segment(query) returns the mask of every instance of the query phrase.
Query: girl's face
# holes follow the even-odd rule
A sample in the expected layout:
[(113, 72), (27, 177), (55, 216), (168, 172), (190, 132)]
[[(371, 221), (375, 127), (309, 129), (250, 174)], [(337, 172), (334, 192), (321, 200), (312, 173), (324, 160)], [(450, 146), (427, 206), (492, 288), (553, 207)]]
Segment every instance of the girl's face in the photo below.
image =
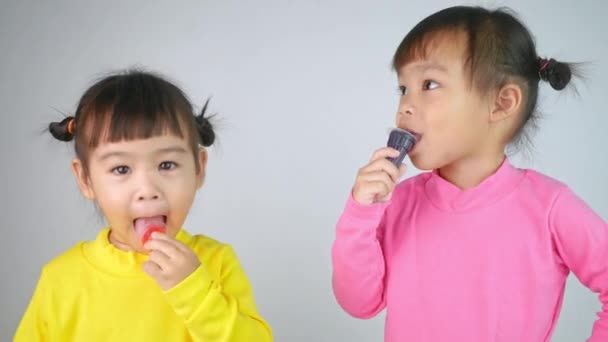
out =
[(182, 226), (193, 202), (196, 191), (202, 186), (207, 155), (205, 150), (201, 149), (198, 154), (201, 169), (197, 172), (195, 161), (187, 140), (171, 135), (164, 135), (147, 139), (101, 144), (91, 152), (88, 165), (89, 175), (84, 174), (81, 161), (77, 159), (73, 161), (73, 169), (82, 192), (88, 199), (95, 200), (101, 209), (111, 228), (110, 241), (122, 249), (146, 253), (139, 238), (134, 229), (134, 221), (139, 218), (150, 218), (160, 216), (165, 220), (168, 235), (174, 236)]
[(448, 34), (434, 38), (427, 47), (425, 58), (415, 60), (402, 66), (398, 71), (398, 78), (401, 94), (396, 123), (398, 127), (418, 133), (420, 140), (409, 155), (412, 162), (418, 169), (425, 170), (437, 169), (458, 161), (479, 156), (488, 147), (485, 143), (489, 130), (488, 116), (490, 108), (489, 102), (485, 99), (471, 86), (469, 73), (465, 66), (465, 51), (466, 42), (462, 36), (457, 34)]

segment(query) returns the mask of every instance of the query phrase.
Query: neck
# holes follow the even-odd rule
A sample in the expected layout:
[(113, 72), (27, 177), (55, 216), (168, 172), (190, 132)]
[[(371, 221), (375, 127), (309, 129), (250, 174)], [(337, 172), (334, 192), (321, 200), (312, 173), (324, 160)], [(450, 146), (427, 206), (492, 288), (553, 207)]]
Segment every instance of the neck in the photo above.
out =
[(453, 162), (439, 169), (439, 175), (449, 182), (464, 190), (475, 187), (497, 171), (505, 160), (504, 152), (487, 155), (462, 159)]
[(113, 245), (118, 249), (126, 252), (133, 251), (135, 250), (129, 245), (119, 240), (115, 235), (112, 230), (110, 230), (109, 237), (109, 242)]

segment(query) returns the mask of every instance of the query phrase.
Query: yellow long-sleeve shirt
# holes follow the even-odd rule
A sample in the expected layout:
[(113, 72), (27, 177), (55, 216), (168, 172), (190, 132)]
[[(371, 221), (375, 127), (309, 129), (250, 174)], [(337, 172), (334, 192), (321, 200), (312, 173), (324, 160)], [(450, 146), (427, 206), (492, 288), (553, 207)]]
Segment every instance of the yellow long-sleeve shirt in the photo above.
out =
[(172, 289), (164, 291), (142, 269), (141, 264), (148, 259), (146, 255), (118, 250), (108, 241), (109, 229), (105, 228), (95, 240), (78, 244), (53, 260), (44, 267), (30, 303), (15, 334), (14, 342), (59, 341), (145, 341), (150, 342), (159, 341), (229, 341), (260, 342), (273, 341), (270, 326), (258, 314), (249, 282), (232, 248), (215, 240), (199, 235), (193, 236), (181, 229), (175, 238), (196, 252), (202, 265)]

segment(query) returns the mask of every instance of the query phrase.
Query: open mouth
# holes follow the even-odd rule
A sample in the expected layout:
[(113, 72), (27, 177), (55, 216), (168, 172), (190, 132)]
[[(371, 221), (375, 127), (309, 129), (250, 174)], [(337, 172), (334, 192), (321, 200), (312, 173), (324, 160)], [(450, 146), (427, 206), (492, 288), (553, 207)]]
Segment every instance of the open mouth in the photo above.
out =
[(159, 216), (143, 217), (137, 218), (133, 220), (133, 224), (134, 230), (137, 235), (144, 245), (150, 237), (153, 232), (157, 232), (166, 233), (166, 227), (167, 217), (164, 215), (157, 215)]

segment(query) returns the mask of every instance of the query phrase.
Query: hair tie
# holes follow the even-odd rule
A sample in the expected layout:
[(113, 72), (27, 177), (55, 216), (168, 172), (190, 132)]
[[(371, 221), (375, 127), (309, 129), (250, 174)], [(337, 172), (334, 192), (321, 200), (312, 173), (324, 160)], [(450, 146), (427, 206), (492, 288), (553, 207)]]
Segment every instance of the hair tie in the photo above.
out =
[(553, 59), (548, 59), (538, 58), (538, 62), (540, 66), (538, 70), (538, 75), (540, 79), (545, 81), (549, 81), (550, 74), (553, 74), (554, 70), (553, 70), (556, 63), (557, 62)]
[(539, 72), (541, 72), (546, 69), (549, 64), (550, 60), (546, 59), (542, 59), (541, 57), (540, 61), (542, 64), (539, 70)]
[(75, 121), (75, 120), (73, 117), (68, 123), (67, 127), (67, 131), (70, 135), (74, 135)]

